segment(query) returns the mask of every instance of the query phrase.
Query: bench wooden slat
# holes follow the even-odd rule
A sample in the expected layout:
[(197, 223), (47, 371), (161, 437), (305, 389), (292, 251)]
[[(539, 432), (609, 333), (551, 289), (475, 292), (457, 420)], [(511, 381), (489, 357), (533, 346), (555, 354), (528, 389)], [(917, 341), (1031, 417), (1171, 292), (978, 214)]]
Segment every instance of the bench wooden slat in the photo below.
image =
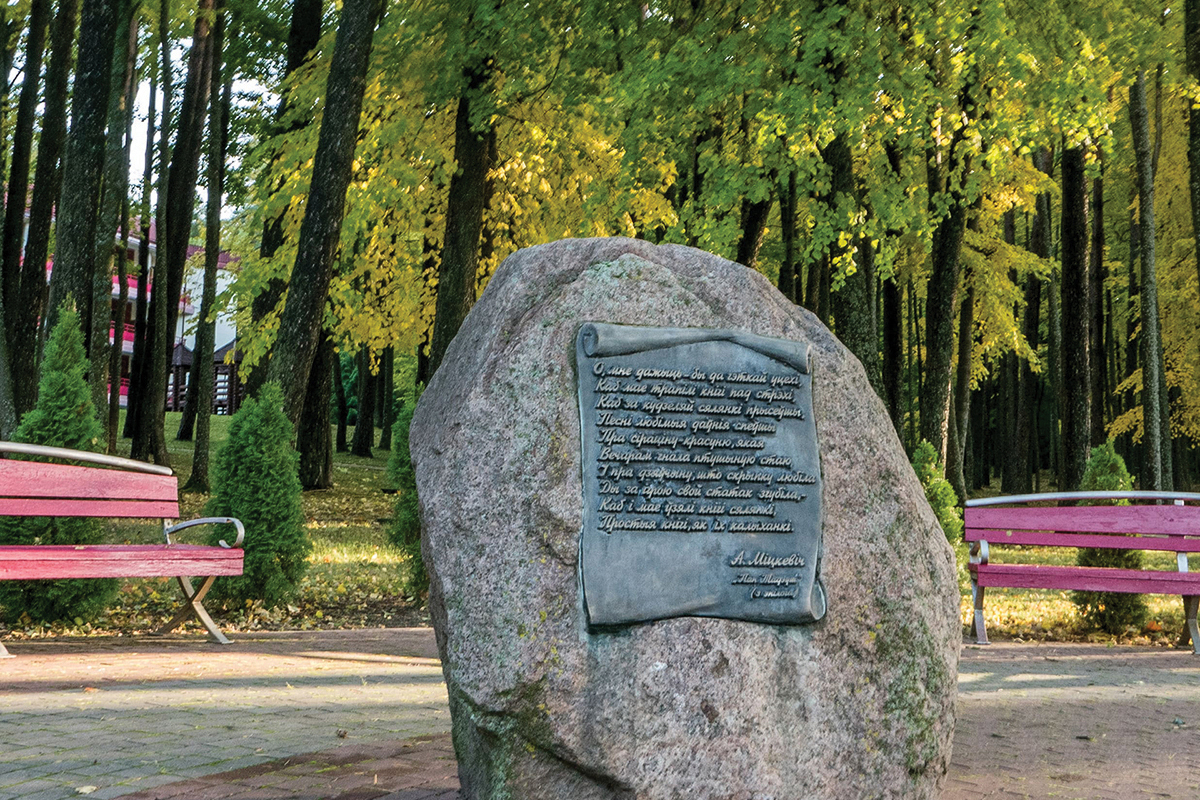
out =
[(1070, 531), (1093, 533), (1149, 533), (1187, 535), (1200, 535), (1200, 506), (1146, 505), (1141, 506), (1041, 507), (985, 507), (967, 508), (965, 514), (965, 527), (974, 528)]
[(123, 500), (93, 500), (38, 498), (8, 498), (3, 501), (2, 512), (4, 516), (31, 517), (71, 517), (177, 519), (179, 515), (178, 502)]
[(151, 500), (177, 502), (177, 479), (174, 475), (166, 476), (91, 467), (0, 459), (0, 498), (67, 498), (109, 500)]
[(1200, 538), (1186, 538), (1177, 534), (1163, 535), (1129, 536), (1065, 532), (987, 529), (983, 528), (968, 528), (965, 532), (965, 540), (969, 542), (985, 540), (994, 545), (1089, 547), (1106, 549), (1147, 550), (1174, 552), (1200, 553)]
[(68, 545), (0, 546), (0, 580), (25, 580), (75, 578), (208, 576), (213, 575), (241, 575), (243, 570), (243, 551), (239, 548), (224, 549), (200, 545)]
[(1178, 573), (1094, 567), (1007, 564), (972, 565), (970, 569), (981, 587), (997, 587), (1163, 594), (1200, 595), (1200, 573)]

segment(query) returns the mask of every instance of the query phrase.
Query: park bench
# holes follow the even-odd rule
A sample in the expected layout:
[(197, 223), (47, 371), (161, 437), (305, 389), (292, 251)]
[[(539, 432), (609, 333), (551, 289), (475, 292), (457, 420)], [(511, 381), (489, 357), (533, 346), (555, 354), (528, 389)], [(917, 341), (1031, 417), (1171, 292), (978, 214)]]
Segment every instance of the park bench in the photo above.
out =
[[(0, 545), (0, 580), (23, 580), (97, 578), (176, 577), (184, 597), (179, 612), (157, 632), (166, 634), (193, 615), (203, 624), (212, 639), (223, 644), (230, 643), (201, 604), (217, 575), (242, 575), (244, 529), (240, 520), (224, 517), (210, 517), (169, 524), (179, 517), (177, 480), (169, 468), (102, 454), (0, 441), (0, 454), (48, 458), (75, 463), (58, 463), (0, 458), (0, 516), (33, 517), (141, 518), (162, 520), (165, 544), (68, 545)], [(232, 546), (221, 540), (219, 546), (179, 544), (171, 538), (179, 531), (199, 525), (233, 523), (238, 534)], [(0, 658), (11, 656), (0, 642)], [(198, 587), (191, 579), (200, 575)]]
[[(965, 512), (965, 539), (970, 545), (969, 567), (974, 605), (973, 634), (978, 644), (988, 644), (983, 612), (985, 590), (989, 587), (1030, 588), (1143, 594), (1179, 594), (1183, 600), (1186, 622), (1185, 636), (1190, 636), (1194, 652), (1200, 655), (1200, 631), (1197, 627), (1197, 607), (1200, 600), (1200, 574), (1188, 571), (1188, 554), (1200, 552), (1200, 505), (1184, 505), (1200, 502), (1200, 494), (1133, 491), (1129, 492), (1079, 492), (998, 497), (967, 501)], [(1167, 570), (993, 563), (991, 550), (998, 545), (1014, 545), (1175, 552), (1177, 570)], [(1126, 501), (1131, 505), (1112, 505), (1113, 500)], [(1049, 502), (1056, 505), (1030, 505)]]

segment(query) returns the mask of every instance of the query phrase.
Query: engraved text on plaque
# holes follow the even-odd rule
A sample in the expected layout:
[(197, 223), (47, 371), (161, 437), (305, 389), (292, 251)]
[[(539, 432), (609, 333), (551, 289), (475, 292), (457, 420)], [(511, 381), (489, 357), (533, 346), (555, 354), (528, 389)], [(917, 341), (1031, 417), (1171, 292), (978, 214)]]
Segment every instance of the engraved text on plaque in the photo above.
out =
[(812, 379), (807, 345), (728, 330), (641, 327), (588, 323), (581, 327), (576, 344), (581, 420), (584, 507), (580, 575), (590, 624), (615, 625), (685, 615), (720, 617), (780, 624), (812, 622), (825, 615), (825, 599), (819, 576), (821, 552), (821, 472), (812, 407)]

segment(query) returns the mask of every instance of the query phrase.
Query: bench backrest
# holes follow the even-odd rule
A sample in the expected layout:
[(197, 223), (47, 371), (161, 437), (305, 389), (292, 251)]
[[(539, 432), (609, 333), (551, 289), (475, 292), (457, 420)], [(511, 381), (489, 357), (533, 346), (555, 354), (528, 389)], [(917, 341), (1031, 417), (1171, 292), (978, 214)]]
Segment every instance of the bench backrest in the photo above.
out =
[(177, 478), (166, 468), (97, 454), (0, 442), (0, 452), (31, 454), (110, 465), (106, 467), (27, 461), (8, 458), (0, 459), (0, 516), (19, 516), (140, 518), (175, 519), (179, 517)]
[[(1190, 553), (1200, 551), (1200, 505), (1108, 505), (1032, 506), (1027, 503), (1042, 500), (1072, 500), (1072, 494), (1064, 493), (1056, 495), (1029, 495), (991, 500), (986, 504), (968, 503), (965, 512), (965, 539), (969, 542), (985, 540), (992, 544), (1085, 547), (1110, 549), (1153, 550)], [(1110, 496), (1131, 501), (1156, 499), (1200, 501), (1200, 495), (1128, 492), (1114, 493)], [(1078, 495), (1085, 503), (1099, 500), (1095, 492)], [(1012, 506), (993, 505), (997, 501), (1020, 503)]]

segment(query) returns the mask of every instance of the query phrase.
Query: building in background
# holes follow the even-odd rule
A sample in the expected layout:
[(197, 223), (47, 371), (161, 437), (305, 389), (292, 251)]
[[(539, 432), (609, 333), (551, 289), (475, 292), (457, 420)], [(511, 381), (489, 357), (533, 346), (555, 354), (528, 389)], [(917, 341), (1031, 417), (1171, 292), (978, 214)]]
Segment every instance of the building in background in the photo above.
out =
[[(167, 410), (181, 410), (192, 371), (192, 350), (195, 344), (195, 332), (199, 309), (191, 299), (201, 297), (203, 277), (203, 247), (189, 245), (184, 287), (180, 300), (178, 321), (172, 342), (172, 361), (168, 375)], [(236, 353), (236, 324), (232, 313), (220, 313), (216, 320), (215, 342), (217, 346), (212, 367), (216, 377), (213, 410), (215, 414), (232, 414), (239, 406), (244, 394), (244, 383), (238, 379), (237, 367), (240, 357), (230, 356), (232, 363), (226, 364), (223, 360), (227, 354)], [(130, 369), (135, 337), (135, 322), (138, 297), (138, 278), (134, 275), (127, 277), (127, 301), (122, 313), (117, 313), (120, 296), (118, 277), (112, 278), (112, 306), (114, 317), (123, 319), (121, 341), (120, 404), (126, 407), (130, 381)], [(222, 250), (218, 262), (218, 294), (225, 290), (234, 278), (235, 257)], [(151, 279), (147, 285), (147, 304), (153, 292), (153, 279), (156, 260), (156, 228), (152, 223), (148, 245), (148, 260)], [(136, 269), (141, 242), (140, 237), (131, 236), (126, 254), (131, 269)], [(117, 333), (114, 326), (110, 325), (110, 342), (116, 341)], [(51, 261), (47, 266), (47, 279), (53, 266)]]

